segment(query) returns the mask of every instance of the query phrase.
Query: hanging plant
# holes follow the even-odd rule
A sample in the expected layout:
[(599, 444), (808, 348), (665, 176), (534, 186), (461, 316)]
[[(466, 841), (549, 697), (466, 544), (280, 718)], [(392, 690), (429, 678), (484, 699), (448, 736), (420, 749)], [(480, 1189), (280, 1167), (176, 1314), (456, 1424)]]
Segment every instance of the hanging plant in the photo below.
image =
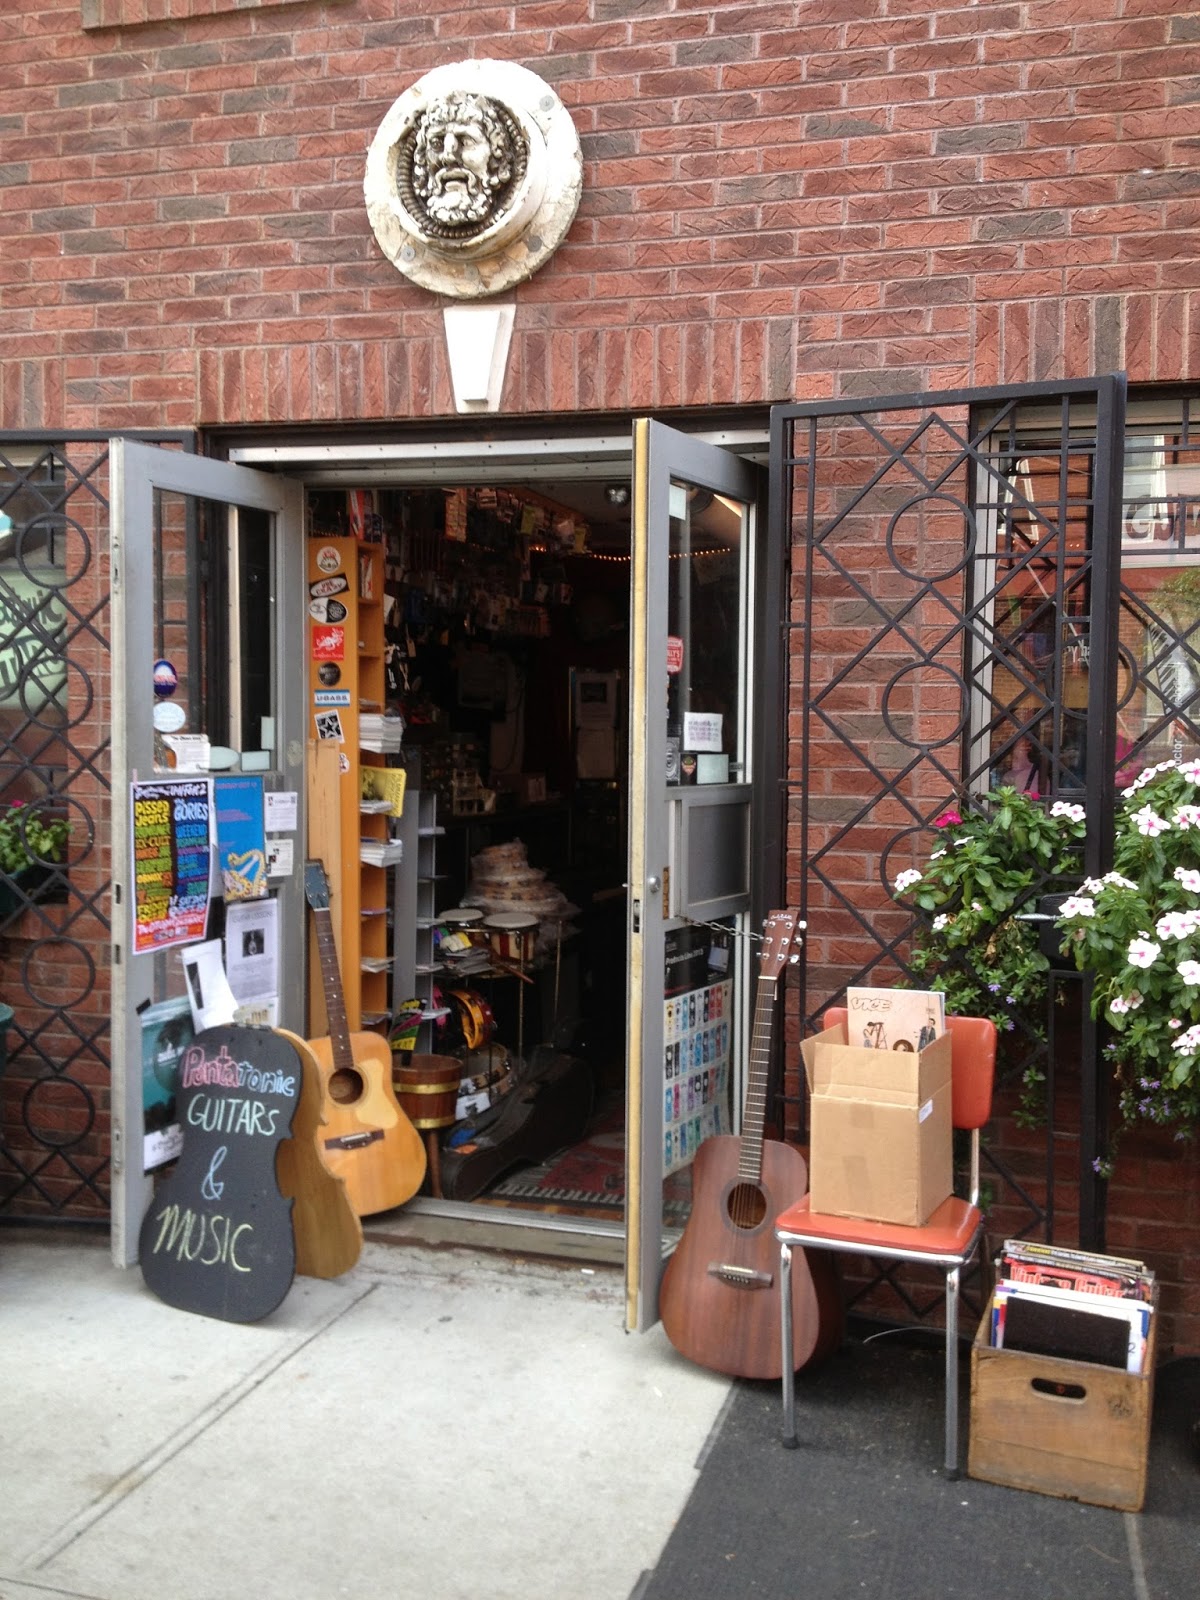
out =
[[(976, 809), (948, 809), (933, 820), (942, 837), (924, 869), (901, 872), (892, 887), (898, 898), (910, 901), (925, 917), (914, 933), (907, 963), (914, 985), (944, 991), (947, 1013), (991, 1018), (1003, 1035), (1019, 1034), (1021, 1041), (1044, 1041), (1050, 962), (1040, 947), (1038, 925), (1018, 918), (1040, 897), (1078, 882), (1085, 825), (1084, 807), (1060, 801), (1048, 806), (1012, 787), (1000, 787)], [(1017, 1119), (1029, 1125), (1044, 1119), (1043, 1073), (1037, 1060), (1026, 1065)]]
[[(1112, 872), (1087, 882), (1061, 906), (1058, 926), (1063, 935), (1063, 951), (1094, 976), (1091, 1012), (1107, 1022), (1115, 1035), (1106, 1048), (1115, 1068), (1119, 1089), (1119, 1133), (1123, 1127), (1139, 1123), (1173, 1127), (1180, 1139), (1194, 1133), (1200, 1123), (1200, 760), (1181, 764), (1169, 760), (1145, 771), (1125, 790), (1117, 813)], [(1112, 1152), (1095, 1164), (1103, 1177), (1111, 1173)]]
[(22, 802), (14, 802), (0, 817), (0, 871), (13, 878), (29, 867), (62, 863), (65, 859), (67, 843), (70, 835), (70, 821), (60, 816), (52, 815), (39, 807)]

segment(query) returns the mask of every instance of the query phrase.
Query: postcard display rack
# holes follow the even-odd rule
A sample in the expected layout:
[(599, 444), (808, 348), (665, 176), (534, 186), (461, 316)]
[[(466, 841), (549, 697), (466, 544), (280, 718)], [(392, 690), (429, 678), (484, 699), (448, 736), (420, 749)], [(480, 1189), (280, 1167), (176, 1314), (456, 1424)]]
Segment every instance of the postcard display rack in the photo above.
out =
[[(336, 849), (341, 871), (329, 873), (336, 890), (330, 907), (337, 944), (348, 1027), (351, 1031), (385, 1025), (390, 1021), (391, 958), (388, 922), (388, 869), (401, 850), (391, 842), (388, 810), (375, 796), (370, 771), (386, 769), (385, 752), (362, 746), (381, 743), (376, 731), (384, 710), (385, 656), (383, 595), (384, 546), (353, 537), (316, 534), (308, 538), (309, 650), (309, 687), (317, 743), (336, 741), (339, 758), (338, 797), (339, 839), (323, 839), (326, 856)], [(320, 819), (314, 819), (313, 839), (320, 837)], [(371, 795), (364, 799), (364, 781)]]
[(437, 913), (437, 840), (446, 831), (437, 822), (438, 795), (434, 790), (409, 790), (397, 832), (403, 843), (403, 864), (396, 870), (394, 887), (395, 965), (395, 993), (397, 1006), (411, 996), (423, 1001), (417, 1050), (431, 1051), (431, 1035), (424, 1031), (433, 1021), (448, 1014), (445, 1008), (434, 1006), (434, 984), (438, 966), (436, 945)]

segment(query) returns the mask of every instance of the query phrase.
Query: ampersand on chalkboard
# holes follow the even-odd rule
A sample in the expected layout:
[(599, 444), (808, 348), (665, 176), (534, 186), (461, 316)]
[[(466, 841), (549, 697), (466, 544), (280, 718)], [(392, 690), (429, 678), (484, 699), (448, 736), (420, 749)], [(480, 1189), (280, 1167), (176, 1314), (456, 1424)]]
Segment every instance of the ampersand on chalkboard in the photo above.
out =
[(224, 1183), (216, 1181), (215, 1174), (225, 1160), (227, 1153), (227, 1146), (222, 1145), (214, 1154), (210, 1163), (209, 1168), (201, 1185), (201, 1195), (208, 1200), (219, 1200), (224, 1190)]

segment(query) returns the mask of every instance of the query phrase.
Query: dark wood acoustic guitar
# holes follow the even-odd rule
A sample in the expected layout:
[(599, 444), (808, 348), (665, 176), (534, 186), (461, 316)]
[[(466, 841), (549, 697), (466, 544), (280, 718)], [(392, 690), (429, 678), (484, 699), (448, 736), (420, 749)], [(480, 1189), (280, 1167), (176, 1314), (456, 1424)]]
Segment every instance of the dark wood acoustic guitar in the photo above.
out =
[[(742, 1135), (714, 1135), (700, 1144), (692, 1169), (693, 1204), (684, 1233), (666, 1267), (660, 1291), (660, 1312), (664, 1329), (676, 1349), (698, 1364), (732, 1376), (760, 1379), (781, 1378), (781, 1309), (779, 1295), (779, 1246), (774, 1233), (775, 1217), (807, 1193), (808, 1167), (798, 1147), (764, 1138), (769, 1058), (778, 977), (795, 955), (797, 915), (774, 910), (766, 922), (757, 990)], [(793, 1253), (793, 1371), (835, 1349), (842, 1336), (842, 1311), (835, 1271), (828, 1255)]]
[(314, 917), (330, 1035), (307, 1041), (322, 1075), (324, 1090), (324, 1123), (319, 1130), (319, 1151), (328, 1169), (344, 1181), (349, 1199), (359, 1217), (402, 1206), (420, 1188), (426, 1169), (426, 1150), (420, 1135), (400, 1105), (393, 1088), (391, 1050), (386, 1040), (372, 1031), (350, 1032), (344, 1001), (325, 870), (321, 862), (309, 860), (305, 869), (305, 892)]

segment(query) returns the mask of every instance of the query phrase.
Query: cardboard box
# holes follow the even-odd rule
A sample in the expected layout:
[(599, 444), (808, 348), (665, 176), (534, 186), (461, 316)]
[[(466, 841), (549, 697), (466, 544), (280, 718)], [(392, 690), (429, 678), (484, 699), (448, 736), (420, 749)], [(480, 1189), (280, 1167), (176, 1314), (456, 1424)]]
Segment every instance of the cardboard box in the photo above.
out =
[(1151, 1316), (1143, 1372), (1133, 1375), (1112, 1367), (990, 1346), (990, 1307), (981, 1321), (972, 1350), (968, 1475), (986, 1481), (1126, 1511), (1140, 1511), (1144, 1500), (1153, 1398), (1157, 1313)]
[(809, 1177), (812, 1208), (818, 1212), (912, 1225), (922, 1224), (952, 1191), (951, 1042), (947, 1032), (921, 1052), (876, 1050), (846, 1044), (845, 1028), (837, 1026), (801, 1043), (811, 1097)]

